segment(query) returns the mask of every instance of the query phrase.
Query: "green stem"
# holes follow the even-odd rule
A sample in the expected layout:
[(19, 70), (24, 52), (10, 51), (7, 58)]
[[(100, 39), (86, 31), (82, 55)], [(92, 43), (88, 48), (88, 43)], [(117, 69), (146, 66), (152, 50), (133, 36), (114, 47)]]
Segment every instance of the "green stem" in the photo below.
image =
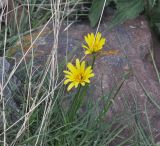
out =
[(101, 112), (97, 120), (101, 120), (106, 114), (109, 110), (115, 100), (115, 99), (117, 96), (117, 95), (122, 87), (126, 79), (125, 79), (128, 75), (127, 73), (124, 78), (119, 82), (115, 90), (114, 89), (112, 94), (114, 95), (111, 95), (111, 96), (108, 100), (105, 106), (104, 107), (103, 111)]
[(92, 69), (93, 69), (96, 57), (95, 53), (93, 56), (92, 65)]
[(68, 112), (69, 120), (69, 122), (73, 121), (76, 114), (82, 103), (83, 99), (83, 93), (82, 95), (83, 91), (81, 91), (81, 88), (83, 87), (80, 86), (77, 92), (74, 97), (73, 102), (72, 100), (71, 106)]

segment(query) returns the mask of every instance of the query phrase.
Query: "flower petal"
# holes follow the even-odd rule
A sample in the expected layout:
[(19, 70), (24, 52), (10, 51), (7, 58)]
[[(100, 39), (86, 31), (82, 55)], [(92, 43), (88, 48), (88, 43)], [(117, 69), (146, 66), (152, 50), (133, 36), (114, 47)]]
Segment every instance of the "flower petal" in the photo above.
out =
[(79, 69), (81, 68), (80, 61), (79, 59), (76, 59), (76, 68)]
[(101, 38), (101, 33), (99, 31), (96, 36), (96, 43), (100, 43), (99, 42)]
[(82, 47), (88, 50), (89, 49), (86, 45), (82, 45)]
[(81, 82), (81, 85), (84, 86), (85, 86), (85, 82)]
[(88, 66), (86, 69), (84, 74), (87, 75), (91, 73), (92, 71), (91, 67), (92, 68), (91, 66)]
[(102, 38), (99, 43), (101, 44), (102, 47), (105, 43), (106, 39), (104, 38)]
[(90, 83), (90, 80), (89, 79), (85, 79), (85, 82)]
[(65, 70), (63, 71), (65, 74), (72, 75), (72, 73), (68, 71)]
[(73, 82), (68, 86), (67, 91), (70, 91), (75, 85)]
[(71, 79), (66, 79), (64, 82), (65, 85), (69, 83), (69, 82), (73, 82), (72, 81)]
[(88, 78), (94, 77), (94, 73), (87, 75), (87, 79)]
[(69, 70), (73, 73), (77, 72), (76, 68), (70, 63), (68, 63), (67, 66)]
[(85, 54), (87, 54), (85, 55), (92, 54), (91, 52), (87, 50), (86, 52), (85, 50)]
[(85, 71), (85, 62), (84, 60), (81, 64), (80, 70), (81, 68), (81, 73), (84, 73)]
[(89, 37), (86, 36), (84, 37), (87, 44), (89, 45)]
[(79, 83), (77, 81), (75, 84), (75, 88), (77, 88)]

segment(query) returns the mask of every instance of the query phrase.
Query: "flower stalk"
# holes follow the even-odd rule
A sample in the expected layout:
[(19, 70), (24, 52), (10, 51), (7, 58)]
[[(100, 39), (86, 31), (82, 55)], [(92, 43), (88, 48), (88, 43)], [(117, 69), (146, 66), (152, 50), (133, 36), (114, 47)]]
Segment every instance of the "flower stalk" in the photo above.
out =
[(76, 59), (75, 65), (71, 63), (68, 63), (67, 66), (68, 70), (64, 70), (65, 75), (65, 79), (64, 83), (65, 85), (69, 84), (67, 90), (68, 91), (70, 91), (73, 87), (78, 88), (76, 93), (72, 101), (67, 113), (68, 115), (68, 120), (69, 122), (73, 122), (76, 116), (79, 109), (80, 109), (83, 102), (84, 97), (86, 94), (87, 90), (89, 86), (88, 86), (90, 82), (90, 78), (94, 77), (93, 68), (95, 63), (96, 57), (96, 56), (102, 49), (106, 41), (105, 38), (104, 39), (99, 31), (95, 36), (93, 33), (89, 34), (86, 36), (84, 38), (86, 42), (85, 46), (83, 43), (82, 47), (86, 50), (85, 51), (84, 53), (87, 55), (92, 55), (92, 59), (91, 66), (86, 65), (86, 62), (84, 61), (81, 62), (79, 59)]

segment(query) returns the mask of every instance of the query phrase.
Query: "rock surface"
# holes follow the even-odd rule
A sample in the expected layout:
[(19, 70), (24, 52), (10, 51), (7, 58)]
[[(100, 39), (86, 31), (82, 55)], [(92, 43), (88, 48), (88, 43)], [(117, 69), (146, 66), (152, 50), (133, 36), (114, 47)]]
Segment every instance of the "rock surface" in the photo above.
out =
[[(15, 102), (12, 97), (12, 90), (11, 92), (10, 87), (11, 83), (13, 86), (15, 84), (12, 84), (14, 82), (15, 83), (15, 76), (14, 79), (13, 78), (10, 82), (10, 86), (9, 84), (5, 87), (3, 91), (3, 95), (2, 96), (2, 92), (1, 90), (0, 101), (0, 131), (3, 127), (3, 119), (2, 108), (3, 110), (2, 105), (2, 98), (4, 98), (5, 106), (5, 110), (9, 112), (6, 112), (6, 119), (8, 123), (12, 123), (17, 119), (18, 115), (17, 116), (18, 110), (18, 109), (15, 103)], [(2, 75), (3, 77), (3, 85), (5, 85), (6, 81), (7, 80), (10, 67), (10, 66), (9, 62), (5, 59), (4, 60), (4, 72), (3, 69), (3, 57), (0, 57), (0, 85), (2, 88)]]
[[(105, 46), (103, 51), (97, 59), (95, 65), (94, 72), (95, 70), (95, 77), (92, 81), (90, 98), (96, 102), (97, 100), (101, 100), (101, 96), (108, 94), (113, 88), (117, 86), (121, 83), (123, 83), (110, 111), (108, 117), (112, 117), (113, 115), (118, 114), (124, 111), (124, 107), (128, 105), (132, 108), (127, 112), (134, 113), (136, 107), (140, 110), (139, 116), (142, 116), (142, 120), (146, 118), (145, 115), (146, 113), (145, 108), (146, 105), (148, 114), (154, 134), (158, 134), (160, 131), (160, 113), (157, 109), (153, 103), (152, 99), (160, 105), (160, 85), (157, 80), (153, 65), (147, 59), (148, 54), (151, 47), (151, 35), (150, 30), (146, 21), (143, 17), (138, 17), (137, 19), (128, 21), (122, 25), (118, 26), (111, 31), (107, 31), (107, 23), (103, 22), (100, 26), (98, 31), (102, 32), (102, 34), (107, 40), (107, 45)], [(94, 29), (90, 28), (89, 24), (73, 24), (68, 28), (68, 32), (63, 30), (67, 27), (63, 25), (59, 35), (58, 57), (64, 59), (70, 53), (66, 53), (66, 50), (71, 53), (76, 47), (76, 54), (81, 57), (83, 50), (81, 46), (83, 39), (84, 35), (88, 33), (97, 31)], [(45, 30), (41, 34), (35, 42), (32, 49), (30, 47), (30, 43), (31, 37), (28, 35), (23, 37), (22, 41), (23, 45), (24, 54), (29, 48), (34, 50), (34, 67), (36, 68), (43, 67), (51, 53), (53, 46), (54, 35), (53, 32), (52, 24), (47, 26)], [(22, 56), (22, 50), (18, 48), (20, 48), (20, 44), (21, 43), (17, 42), (16, 46), (12, 48), (8, 51), (8, 57), (15, 57), (17, 64)], [(108, 55), (107, 51), (111, 49), (120, 51), (115, 55)], [(30, 51), (26, 57), (26, 61), (29, 61), (32, 55)], [(33, 34), (33, 41), (38, 35), (39, 31), (35, 31)], [(156, 137), (157, 141), (160, 137)], [(136, 119), (132, 118), (133, 122)], [(129, 102), (127, 105), (127, 100)], [(134, 106), (137, 104), (137, 107)]]

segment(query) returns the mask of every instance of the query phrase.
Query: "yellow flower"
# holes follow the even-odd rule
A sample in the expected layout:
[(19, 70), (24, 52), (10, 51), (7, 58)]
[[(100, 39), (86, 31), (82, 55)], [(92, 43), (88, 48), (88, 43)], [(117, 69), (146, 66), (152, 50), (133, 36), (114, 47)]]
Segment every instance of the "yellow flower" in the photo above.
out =
[(83, 86), (85, 86), (86, 83), (90, 83), (90, 78), (94, 76), (92, 69), (91, 65), (90, 67), (89, 65), (86, 69), (85, 65), (85, 61), (80, 62), (80, 60), (78, 59), (76, 59), (76, 63), (75, 67), (72, 63), (68, 63), (67, 65), (67, 69), (68, 67), (69, 71), (65, 70), (64, 72), (65, 74), (65, 78), (66, 78), (64, 82), (65, 85), (69, 83), (70, 83), (67, 89), (69, 92), (73, 87), (77, 88), (79, 84)]
[(85, 54), (92, 54), (100, 51), (103, 47), (106, 41), (106, 39), (105, 38), (101, 38), (101, 33), (99, 32), (98, 31), (97, 35), (92, 34), (94, 33), (88, 34), (89, 35), (84, 37), (87, 45), (82, 44), (84, 45), (81, 46), (85, 49), (86, 49)]

